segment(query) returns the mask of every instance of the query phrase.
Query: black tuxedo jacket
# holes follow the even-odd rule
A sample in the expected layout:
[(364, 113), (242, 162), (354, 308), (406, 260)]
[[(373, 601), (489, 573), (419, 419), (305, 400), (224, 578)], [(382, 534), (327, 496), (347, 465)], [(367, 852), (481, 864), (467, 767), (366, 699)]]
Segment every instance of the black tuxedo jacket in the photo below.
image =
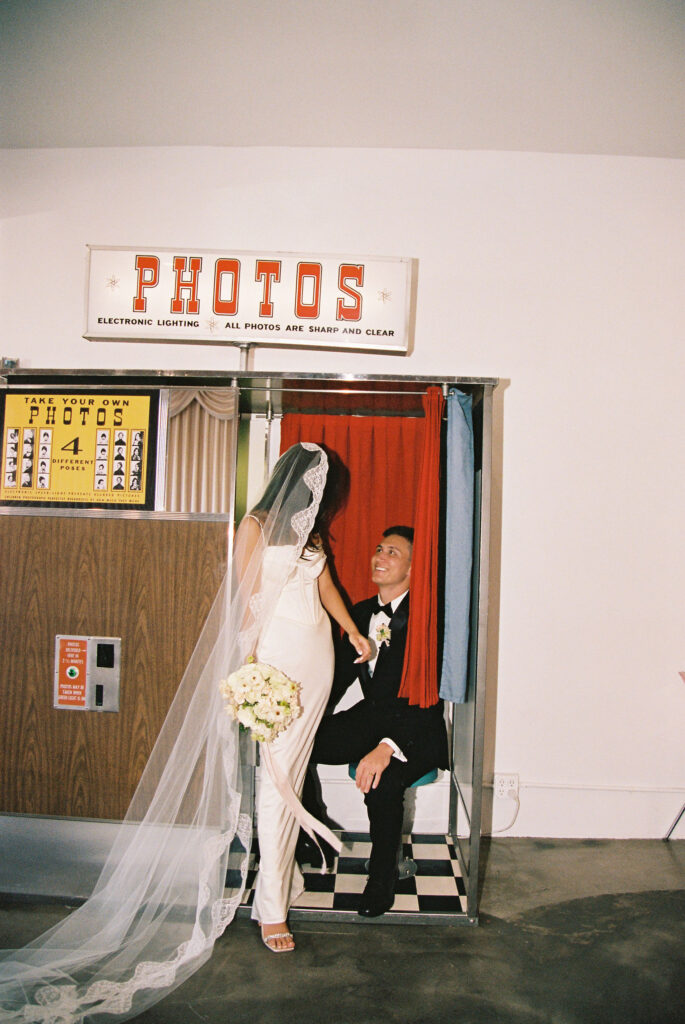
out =
[[(366, 663), (355, 665), (355, 652), (346, 638), (338, 653), (334, 684), (335, 702), (355, 679), (359, 678), (364, 696), (360, 709), (377, 718), (383, 735), (395, 741), (409, 762), (423, 768), (422, 774), (434, 767), (448, 768), (447, 738), (441, 701), (426, 709), (410, 704), (407, 699), (398, 697), (402, 674), (407, 635), (409, 611), (409, 594), (395, 610), (389, 625), (391, 636), (389, 644), (383, 644), (380, 649), (372, 677)], [(370, 620), (378, 606), (377, 596), (354, 605), (351, 615), (362, 635), (368, 635)]]

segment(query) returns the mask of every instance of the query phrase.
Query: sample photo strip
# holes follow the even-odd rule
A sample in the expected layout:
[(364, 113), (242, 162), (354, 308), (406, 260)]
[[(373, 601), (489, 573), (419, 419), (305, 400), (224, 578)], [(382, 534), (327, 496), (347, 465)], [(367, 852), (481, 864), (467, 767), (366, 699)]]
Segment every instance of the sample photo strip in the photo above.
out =
[(52, 429), (40, 429), (39, 435), (38, 450), (37, 477), (36, 486), (40, 489), (49, 489), (50, 483), (51, 450), (52, 446)]
[(29, 428), (24, 428), (22, 442), (21, 477), (21, 487), (33, 487), (35, 450), (36, 441), (34, 429)]
[(95, 473), (94, 482), (95, 490), (107, 490), (107, 485), (108, 460), (110, 437), (110, 431), (106, 429), (99, 429), (96, 435), (96, 450)]
[(125, 490), (125, 481), (128, 435), (128, 431), (120, 429), (114, 432), (114, 451), (111, 488), (113, 490)]
[(134, 491), (140, 491), (142, 487), (142, 473), (143, 463), (142, 459), (143, 455), (145, 435), (145, 431), (141, 430), (132, 430), (129, 470), (129, 490)]
[(6, 433), (5, 456), (3, 469), (4, 473), (4, 483), (5, 487), (17, 487), (17, 482), (19, 451), (19, 430), (16, 428), (8, 428)]

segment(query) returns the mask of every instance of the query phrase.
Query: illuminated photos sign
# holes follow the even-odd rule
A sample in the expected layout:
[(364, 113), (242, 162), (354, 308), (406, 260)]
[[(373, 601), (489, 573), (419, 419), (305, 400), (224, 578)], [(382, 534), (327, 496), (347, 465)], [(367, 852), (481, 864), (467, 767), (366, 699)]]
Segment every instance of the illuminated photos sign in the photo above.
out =
[(410, 339), (411, 259), (278, 253), (185, 251), (138, 248), (89, 247), (87, 324), (84, 336), (90, 340), (158, 341), (223, 345), (240, 344), (364, 350), (407, 354)]

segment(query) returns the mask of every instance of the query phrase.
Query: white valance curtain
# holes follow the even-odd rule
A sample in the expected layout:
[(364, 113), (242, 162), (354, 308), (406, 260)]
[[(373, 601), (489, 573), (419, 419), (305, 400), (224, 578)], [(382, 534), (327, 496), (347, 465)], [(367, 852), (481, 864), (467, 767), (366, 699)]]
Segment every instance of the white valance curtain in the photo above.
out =
[(238, 421), (238, 389), (229, 387), (213, 389), (171, 389), (169, 408), (169, 435), (167, 465), (166, 510), (190, 513), (230, 513), (235, 483), (235, 450)]

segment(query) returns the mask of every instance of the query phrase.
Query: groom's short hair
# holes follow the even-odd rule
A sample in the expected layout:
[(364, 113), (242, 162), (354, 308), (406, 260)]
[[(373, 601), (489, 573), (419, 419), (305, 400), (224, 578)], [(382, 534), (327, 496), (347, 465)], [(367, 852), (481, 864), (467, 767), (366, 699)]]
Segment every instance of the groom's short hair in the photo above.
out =
[(404, 525), (396, 525), (388, 528), (384, 530), (382, 536), (385, 538), (391, 535), (397, 535), (402, 537), (407, 540), (413, 547), (414, 533), (414, 528)]

